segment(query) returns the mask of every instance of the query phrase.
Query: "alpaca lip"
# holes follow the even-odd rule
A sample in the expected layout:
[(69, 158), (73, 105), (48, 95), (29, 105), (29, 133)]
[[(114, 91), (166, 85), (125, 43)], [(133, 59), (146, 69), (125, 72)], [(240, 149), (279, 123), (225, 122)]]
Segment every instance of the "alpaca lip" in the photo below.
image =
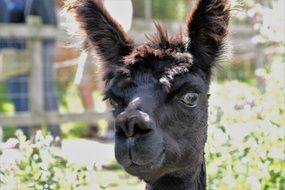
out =
[(139, 163), (135, 160), (134, 159), (132, 155), (132, 148), (134, 145), (134, 141), (135, 141), (134, 137), (128, 137), (127, 139), (128, 155), (131, 162), (130, 164), (131, 168), (133, 165), (133, 167), (142, 166), (146, 164)]
[(133, 137), (129, 137), (128, 139), (127, 137), (127, 143), (128, 151), (128, 155), (130, 159), (132, 162), (133, 163), (134, 163), (132, 159), (132, 153), (131, 149), (132, 151), (132, 146), (134, 146), (134, 138)]
[(153, 166), (159, 164), (161, 164), (163, 162), (165, 150), (164, 148), (159, 155), (154, 158), (150, 160), (146, 163), (139, 163), (134, 160), (131, 156), (131, 149), (129, 149), (129, 154), (130, 152), (129, 156), (131, 157), (129, 157), (131, 162), (129, 166), (130, 167), (146, 167), (146, 169), (153, 169)]
[(155, 167), (160, 160), (164, 160), (158, 157), (165, 157), (160, 155), (164, 153), (164, 148), (162, 138), (157, 132), (153, 130), (153, 131), (147, 134), (131, 137), (127, 137), (123, 135), (117, 134), (115, 140), (115, 156), (117, 160), (120, 164), (126, 168), (134, 169), (135, 168), (145, 168), (149, 166), (155, 165)]
[(152, 160), (152, 161), (147, 164), (143, 165), (136, 164), (135, 162), (131, 161), (129, 165), (127, 166), (125, 166), (126, 172), (127, 170), (130, 174), (138, 176), (144, 179), (147, 179), (155, 173), (160, 170), (160, 169), (163, 165), (163, 163), (165, 159), (165, 150), (163, 150), (159, 156), (158, 156)]

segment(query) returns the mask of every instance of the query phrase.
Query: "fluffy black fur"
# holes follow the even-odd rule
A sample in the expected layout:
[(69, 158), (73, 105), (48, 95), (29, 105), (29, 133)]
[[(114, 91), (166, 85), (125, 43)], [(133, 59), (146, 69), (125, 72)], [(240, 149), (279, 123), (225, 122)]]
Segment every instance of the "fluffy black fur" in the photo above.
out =
[[(187, 29), (186, 36), (181, 33), (169, 37), (165, 28), (155, 22), (157, 33), (152, 36), (148, 36), (148, 42), (136, 46), (131, 39), (122, 28), (107, 12), (103, 6), (98, 4), (95, 0), (77, 0), (73, 7), (79, 21), (94, 49), (103, 62), (104, 68), (104, 79), (106, 83), (105, 93), (106, 97), (114, 107), (114, 115), (116, 127), (115, 154), (117, 160), (125, 169), (129, 173), (137, 176), (147, 182), (147, 188), (153, 190), (183, 190), (206, 189), (206, 178), (204, 154), (204, 148), (207, 136), (208, 100), (207, 96), (212, 68), (223, 53), (226, 42), (230, 12), (230, 0), (197, 0), (187, 19)], [(193, 107), (184, 102), (184, 98), (190, 94), (197, 94), (198, 98)]]

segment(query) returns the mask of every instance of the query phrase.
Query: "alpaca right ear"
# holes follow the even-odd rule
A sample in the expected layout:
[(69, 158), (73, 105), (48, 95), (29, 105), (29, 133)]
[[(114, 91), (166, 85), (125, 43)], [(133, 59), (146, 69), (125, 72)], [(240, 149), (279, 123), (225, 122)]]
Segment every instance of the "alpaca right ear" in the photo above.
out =
[(132, 49), (133, 45), (133, 41), (123, 29), (122, 26), (115, 21), (106, 10), (103, 5), (103, 4), (94, 0), (76, 0), (76, 4), (71, 7), (75, 11), (76, 17), (80, 24), (82, 29), (86, 32), (87, 39), (92, 48), (94, 48), (101, 61), (105, 63), (105, 67), (111, 66), (118, 65), (122, 64), (122, 57), (129, 54)]
[(231, 5), (230, 7), (230, 0), (196, 0), (190, 13), (187, 18), (187, 30), (189, 41), (187, 47), (188, 51), (197, 59), (200, 61), (196, 65), (210, 75), (211, 69), (215, 62), (224, 52), (224, 48), (227, 44), (228, 25), (229, 21)]

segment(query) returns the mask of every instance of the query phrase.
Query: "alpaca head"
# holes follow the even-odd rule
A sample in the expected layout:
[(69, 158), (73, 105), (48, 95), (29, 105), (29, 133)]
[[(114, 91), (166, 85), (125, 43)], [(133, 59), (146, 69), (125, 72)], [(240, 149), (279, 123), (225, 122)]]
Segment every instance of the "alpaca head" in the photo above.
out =
[(157, 33), (148, 37), (148, 41), (144, 44), (136, 45), (121, 27), (107, 12), (104, 8), (93, 0), (77, 0), (75, 7), (77, 18), (86, 34), (90, 43), (103, 63), (104, 69), (104, 79), (106, 83), (105, 92), (106, 98), (114, 107), (113, 113), (116, 127), (115, 154), (117, 161), (124, 167), (126, 171), (148, 182), (154, 181), (165, 175), (185, 170), (195, 173), (197, 169), (203, 162), (207, 130), (207, 123), (208, 91), (212, 68), (222, 54), (228, 30), (227, 28), (229, 17), (229, 0), (198, 0), (187, 17), (185, 34), (179, 33), (169, 38), (165, 29), (155, 22)]

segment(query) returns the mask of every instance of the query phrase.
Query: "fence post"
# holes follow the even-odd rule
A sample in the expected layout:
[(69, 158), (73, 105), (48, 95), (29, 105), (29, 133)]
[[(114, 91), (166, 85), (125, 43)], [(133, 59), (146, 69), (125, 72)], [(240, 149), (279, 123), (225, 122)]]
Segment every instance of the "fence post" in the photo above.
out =
[[(32, 115), (32, 117), (42, 117), (44, 113), (44, 81), (43, 79), (44, 75), (44, 71), (42, 55), (42, 39), (38, 37), (33, 37), (29, 39), (28, 44), (29, 48), (31, 52), (31, 74), (29, 80), (29, 103), (30, 111)], [(34, 27), (38, 27), (38, 28), (42, 27), (42, 21), (40, 17), (36, 16), (28, 16), (27, 19), (27, 24)], [(34, 134), (37, 126), (32, 126), (30, 132), (32, 137)]]
[(144, 11), (144, 15), (145, 19), (150, 20), (152, 17), (152, 0), (145, 0), (145, 6), (143, 7), (145, 7)]

